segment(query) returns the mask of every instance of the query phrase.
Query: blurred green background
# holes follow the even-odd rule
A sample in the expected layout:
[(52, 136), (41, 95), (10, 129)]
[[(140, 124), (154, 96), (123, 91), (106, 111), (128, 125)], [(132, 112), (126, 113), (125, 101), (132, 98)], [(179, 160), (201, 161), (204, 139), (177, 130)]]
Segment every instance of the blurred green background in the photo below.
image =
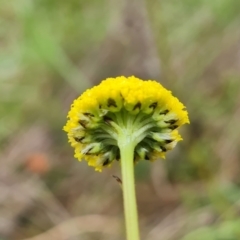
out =
[(97, 173), (84, 162), (80, 163), (73, 159), (73, 152), (67, 141), (66, 135), (62, 130), (71, 102), (87, 88), (99, 83), (103, 78), (121, 75), (133, 75), (145, 79), (155, 79), (171, 90), (186, 105), (189, 112), (191, 124), (183, 127), (182, 132), (184, 139), (167, 157), (167, 161), (141, 162), (136, 167), (136, 186), (142, 239), (151, 240), (240, 240), (240, 129), (239, 125), (240, 113), (240, 1), (236, 0), (171, 0), (151, 1), (135, 0), (131, 1), (125, 0), (0, 0), (0, 202), (0, 240), (18, 240), (22, 239), (35, 240), (119, 240), (124, 239), (124, 228), (121, 190), (112, 175), (120, 176), (120, 169), (117, 163), (110, 169)]

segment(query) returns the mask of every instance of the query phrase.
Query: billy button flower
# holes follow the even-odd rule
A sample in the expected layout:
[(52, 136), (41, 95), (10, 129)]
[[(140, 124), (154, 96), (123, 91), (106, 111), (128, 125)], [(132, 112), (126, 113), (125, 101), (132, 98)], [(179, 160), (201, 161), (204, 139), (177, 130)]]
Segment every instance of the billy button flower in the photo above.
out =
[(109, 78), (105, 80), (99, 85), (92, 88), (84, 92), (79, 98), (74, 101), (68, 114), (68, 120), (64, 128), (68, 135), (69, 142), (75, 150), (75, 157), (81, 161), (83, 159), (87, 161), (89, 166), (93, 166), (98, 171), (102, 171), (103, 168), (111, 166), (112, 162), (116, 160), (121, 162), (125, 216), (128, 240), (139, 240), (137, 212), (134, 183), (134, 163), (143, 160), (148, 160), (153, 161), (159, 158), (165, 158), (166, 152), (174, 148), (179, 140), (183, 140), (178, 132), (179, 127), (186, 123), (189, 123), (188, 114), (183, 104), (159, 83), (155, 81), (143, 81), (133, 76), (131, 77), (125, 77)]

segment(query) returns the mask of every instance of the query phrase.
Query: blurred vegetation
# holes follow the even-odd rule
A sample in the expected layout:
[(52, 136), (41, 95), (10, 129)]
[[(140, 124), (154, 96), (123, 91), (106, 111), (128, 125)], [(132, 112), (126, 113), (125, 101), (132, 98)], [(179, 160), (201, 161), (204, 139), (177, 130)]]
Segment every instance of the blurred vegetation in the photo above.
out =
[[(0, 162), (0, 240), (29, 239), (35, 240), (50, 239), (80, 239), (84, 240), (107, 239), (123, 239), (121, 191), (111, 175), (120, 175), (118, 164), (100, 174), (88, 168), (86, 164), (75, 161), (62, 128), (66, 120), (66, 115), (72, 100), (87, 88), (99, 82), (106, 77), (121, 75), (135, 75), (145, 79), (154, 78), (168, 88), (185, 103), (190, 115), (191, 124), (183, 129), (184, 141), (167, 157), (167, 161), (159, 161), (152, 164), (140, 162), (136, 167), (138, 201), (143, 239), (155, 240), (190, 240), (194, 239), (217, 240), (240, 240), (240, 221), (240, 129), (238, 125), (240, 116), (240, 1), (232, 0), (159, 1), (75, 0), (0, 0)], [(62, 233), (56, 237), (50, 237), (48, 230)]]

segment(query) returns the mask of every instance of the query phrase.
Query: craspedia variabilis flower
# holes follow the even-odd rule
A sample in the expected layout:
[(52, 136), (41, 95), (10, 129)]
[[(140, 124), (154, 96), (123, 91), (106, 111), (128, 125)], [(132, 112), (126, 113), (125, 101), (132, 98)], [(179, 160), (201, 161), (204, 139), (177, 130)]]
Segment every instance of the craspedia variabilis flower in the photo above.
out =
[(89, 165), (95, 167), (96, 170), (101, 171), (103, 167), (108, 166), (115, 160), (120, 160), (120, 153), (118, 145), (119, 135), (127, 129), (131, 134), (129, 135), (134, 142), (134, 161), (145, 160), (154, 160), (165, 157), (166, 152), (174, 148), (177, 142), (182, 139), (178, 132), (179, 127), (184, 124), (189, 123), (188, 114), (183, 104), (158, 82), (150, 80), (146, 81), (141, 80), (135, 77), (122, 77), (109, 78), (101, 82), (99, 85), (85, 91), (79, 98), (74, 101), (68, 114), (68, 120), (64, 128), (68, 135), (69, 142), (75, 150), (75, 157), (80, 160), (85, 159)]

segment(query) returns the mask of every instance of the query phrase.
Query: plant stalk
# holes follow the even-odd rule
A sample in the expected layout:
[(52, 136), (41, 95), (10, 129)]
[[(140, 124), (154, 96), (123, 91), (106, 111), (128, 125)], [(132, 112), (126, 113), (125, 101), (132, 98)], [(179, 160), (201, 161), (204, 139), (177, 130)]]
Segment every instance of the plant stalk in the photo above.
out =
[(134, 151), (135, 145), (133, 141), (131, 141), (131, 136), (126, 135), (120, 139), (119, 144), (121, 159), (122, 182), (123, 193), (124, 207), (125, 220), (127, 240), (139, 240), (139, 232), (138, 217), (136, 199), (135, 189), (134, 172)]

